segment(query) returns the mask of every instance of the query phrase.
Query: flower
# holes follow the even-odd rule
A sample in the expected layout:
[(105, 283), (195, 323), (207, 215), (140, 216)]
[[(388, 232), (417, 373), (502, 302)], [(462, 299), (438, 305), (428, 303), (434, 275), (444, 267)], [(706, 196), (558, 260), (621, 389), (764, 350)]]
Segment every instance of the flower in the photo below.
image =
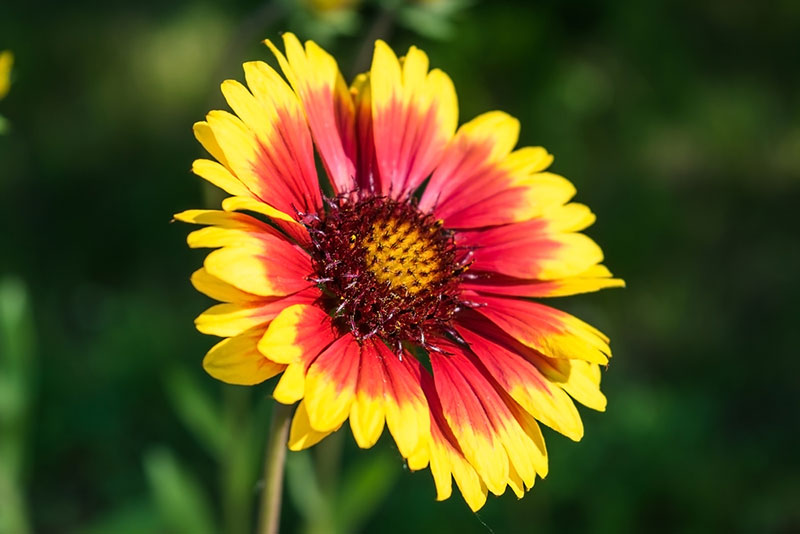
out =
[(11, 51), (6, 50), (4, 51), (0, 51), (0, 99), (4, 98), (7, 94), (10, 88), (10, 77), (13, 64), (13, 55)]
[[(509, 486), (519, 497), (548, 471), (547, 454), (538, 421), (577, 441), (584, 430), (573, 400), (600, 411), (607, 403), (599, 389), (600, 369), (610, 355), (607, 336), (579, 319), (531, 299), (575, 294), (624, 285), (603, 266), (601, 248), (580, 232), (595, 220), (587, 206), (569, 202), (576, 190), (567, 179), (545, 171), (554, 158), (540, 147), (515, 148), (520, 123), (502, 111), (485, 113), (457, 128), (457, 101), (452, 81), (440, 69), (429, 70), (427, 55), (413, 46), (401, 60), (381, 40), (376, 43), (371, 68), (347, 87), (334, 58), (310, 40), (304, 47), (292, 33), (284, 35), (285, 55), (267, 40), (288, 82), (263, 62), (244, 63), (246, 86), (228, 79), (221, 89), (234, 114), (213, 110), (193, 128), (199, 141), (216, 160), (195, 160), (192, 171), (230, 194), (219, 210), (191, 210), (176, 214), (176, 219), (206, 226), (188, 235), (189, 247), (215, 247), (191, 278), (196, 289), (221, 302), (196, 318), (199, 331), (225, 338), (209, 351), (202, 364), (211, 377), (234, 384), (256, 384), (281, 373), (273, 394), (280, 403), (299, 403), (291, 425), (289, 447), (295, 451), (311, 446), (349, 421), (356, 443), (364, 449), (374, 445), (386, 426), (412, 471), (430, 466), (439, 500), (450, 497), (453, 478), (473, 511), (484, 505), (488, 491), (500, 496)], [(318, 177), (315, 149), (325, 173)]]

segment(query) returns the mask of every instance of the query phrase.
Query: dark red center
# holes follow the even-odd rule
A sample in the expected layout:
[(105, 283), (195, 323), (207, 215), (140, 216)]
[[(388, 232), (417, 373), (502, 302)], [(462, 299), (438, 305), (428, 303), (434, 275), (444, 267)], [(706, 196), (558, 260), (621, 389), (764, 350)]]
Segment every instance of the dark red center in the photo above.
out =
[(451, 319), (459, 308), (460, 279), (467, 266), (467, 254), (456, 247), (452, 233), (448, 231), (430, 214), (423, 213), (411, 202), (375, 196), (354, 199), (352, 195), (343, 195), (327, 201), (327, 210), (323, 215), (306, 218), (313, 245), (312, 256), (317, 281), (325, 295), (325, 304), (340, 329), (349, 330), (360, 341), (376, 335), (398, 350), (403, 342), (412, 342), (429, 349), (433, 348), (428, 341), (437, 334), (452, 333)]

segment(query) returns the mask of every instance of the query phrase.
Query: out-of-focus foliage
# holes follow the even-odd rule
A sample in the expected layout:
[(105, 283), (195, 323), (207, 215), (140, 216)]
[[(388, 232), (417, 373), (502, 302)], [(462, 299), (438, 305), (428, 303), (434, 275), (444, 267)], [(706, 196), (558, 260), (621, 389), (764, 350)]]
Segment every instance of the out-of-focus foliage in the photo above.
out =
[(25, 503), (24, 482), (26, 478), (26, 469), (30, 461), (27, 455), (35, 390), (34, 378), (35, 364), (35, 336), (28, 292), (24, 284), (17, 277), (0, 278), (0, 438), (0, 510), (0, 533), (25, 534), (31, 530)]
[(306, 524), (302, 530), (308, 534), (342, 534), (362, 531), (365, 520), (381, 506), (392, 490), (401, 470), (395, 454), (389, 452), (385, 447), (354, 461), (341, 476), (342, 480), (338, 481), (340, 468), (339, 464), (343, 433), (339, 433), (315, 450), (317, 457), (314, 463), (311, 450), (289, 455), (287, 462), (287, 489), (289, 497)]
[(609, 267), (628, 282), (628, 288), (568, 299), (569, 309), (611, 335), (615, 356), (603, 379), (610, 406), (603, 415), (583, 410), (587, 435), (578, 445), (547, 431), (551, 471), (522, 502), (509, 495), (491, 499), (476, 518), (456, 496), (437, 504), (429, 473), (409, 474), (388, 439), (369, 452), (358, 451), (349, 434), (304, 454), (289, 454), (283, 522), (285, 532), (409, 532), (499, 532), (800, 531), (800, 440), (796, 411), (800, 372), (796, 343), (800, 241), (795, 213), (800, 197), (800, 3), (784, 0), (770, 3), (709, 1), (528, 2), (354, 1), (343, 7), (347, 25), (326, 22), (317, 2), (193, 1), (6, 2), (0, 9), (0, 49), (15, 50), (14, 83), (0, 108), (14, 128), (0, 138), (0, 310), (3, 325), (0, 358), (0, 530), (52, 533), (252, 532), (273, 381), (255, 388), (224, 387), (203, 374), (199, 361), (214, 341), (195, 332), (190, 319), (211, 304), (187, 282), (203, 255), (184, 246), (186, 228), (168, 224), (174, 212), (201, 205), (218, 206), (220, 195), (189, 173), (190, 162), (202, 154), (190, 126), (212, 108), (225, 106), (217, 86), (226, 77), (242, 78), (242, 61), (271, 58), (259, 41), (286, 29), (323, 40), (348, 76), (366, 64), (364, 38), (385, 37), (398, 50), (415, 43), (455, 80), (463, 120), (490, 109), (507, 110), (522, 122), (521, 144), (545, 145), (556, 157), (553, 170), (570, 178), (599, 218), (588, 233), (603, 245)]

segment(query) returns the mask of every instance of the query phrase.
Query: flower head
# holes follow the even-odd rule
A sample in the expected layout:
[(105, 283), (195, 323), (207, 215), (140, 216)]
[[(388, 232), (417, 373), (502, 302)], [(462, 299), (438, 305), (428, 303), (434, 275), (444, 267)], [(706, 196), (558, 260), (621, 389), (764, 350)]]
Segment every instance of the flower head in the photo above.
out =
[[(485, 113), (458, 128), (456, 94), (448, 75), (429, 67), (427, 55), (413, 46), (400, 60), (384, 42), (377, 41), (371, 69), (347, 87), (334, 59), (311, 41), (303, 46), (293, 34), (284, 34), (285, 54), (268, 41), (286, 80), (262, 61), (244, 64), (247, 87), (229, 79), (221, 88), (234, 114), (215, 110), (195, 126), (195, 135), (215, 160), (195, 160), (193, 171), (230, 194), (220, 210), (189, 210), (175, 218), (207, 226), (188, 235), (189, 246), (215, 248), (191, 279), (198, 290), (222, 302), (196, 318), (199, 331), (225, 338), (207, 353), (203, 367), (214, 377), (234, 384), (255, 384), (282, 373), (273, 394), (280, 403), (298, 403), (288, 445), (294, 451), (313, 445), (348, 421), (359, 447), (372, 447), (387, 426), (410, 469), (431, 468), (439, 500), (449, 497), (453, 478), (473, 511), (483, 506), (488, 491), (500, 495), (509, 486), (519, 497), (547, 472), (547, 454), (538, 421), (578, 441), (584, 430), (573, 400), (601, 411), (607, 402), (599, 389), (600, 369), (610, 355), (607, 337), (586, 323), (532, 299), (573, 294), (624, 285), (603, 266), (601, 248), (580, 232), (595, 220), (587, 206), (569, 202), (576, 190), (566, 179), (545, 171), (553, 159), (542, 147), (515, 148), (519, 122), (503, 112)], [(318, 177), (315, 150), (325, 171)]]

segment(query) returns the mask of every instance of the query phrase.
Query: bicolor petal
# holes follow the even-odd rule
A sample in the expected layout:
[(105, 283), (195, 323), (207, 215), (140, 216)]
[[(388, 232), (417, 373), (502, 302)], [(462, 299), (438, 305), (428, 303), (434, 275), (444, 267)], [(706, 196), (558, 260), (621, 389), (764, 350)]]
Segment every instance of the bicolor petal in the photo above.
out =
[[(247, 237), (244, 233), (251, 234), (256, 238), (262, 233), (283, 239), (287, 236), (301, 247), (306, 247), (310, 243), (308, 233), (303, 225), (281, 212), (258, 200), (248, 197), (230, 197), (223, 200), (222, 206), (224, 211), (214, 210), (187, 210), (174, 215), (175, 220), (196, 224), (221, 227), (226, 231), (210, 230), (190, 234), (187, 241), (191, 248), (208, 247), (212, 248), (234, 244)], [(272, 224), (284, 232), (283, 234), (271, 226), (251, 216), (238, 211), (249, 211), (267, 216)], [(230, 236), (227, 242), (214, 238), (207, 239), (207, 234), (226, 234)]]
[(306, 378), (304, 401), (308, 410), (310, 426), (318, 432), (326, 432), (335, 430), (347, 419), (355, 395), (360, 359), (361, 347), (352, 335), (346, 334), (337, 340), (317, 357), (309, 368)]
[(384, 370), (381, 353), (373, 341), (368, 341), (362, 345), (355, 398), (352, 404), (349, 418), (350, 424), (356, 443), (362, 448), (369, 448), (375, 444), (383, 431), (385, 423), (385, 414), (384, 383), (387, 379)]
[[(569, 314), (538, 303), (516, 299), (474, 295), (473, 300), (481, 305), (475, 310), (499, 327), (514, 339), (546, 356), (554, 358), (579, 359), (601, 364), (606, 364), (611, 353), (607, 337), (595, 328)], [(480, 332), (487, 328), (472, 318), (460, 320), (470, 328)]]
[(432, 378), (426, 370), (421, 373), (423, 391), (428, 401), (430, 409), (430, 467), (437, 493), (437, 500), (444, 500), (449, 498), (452, 492), (452, 479), (454, 479), (465, 501), (472, 511), (478, 511), (485, 503), (488, 492), (486, 485), (470, 463), (465, 457), (445, 418)]
[(259, 200), (243, 196), (235, 196), (224, 199), (222, 203), (222, 209), (229, 212), (244, 211), (249, 211), (263, 215), (269, 218), (272, 223), (281, 230), (295, 242), (302, 247), (307, 248), (311, 243), (310, 238), (306, 229), (302, 224), (287, 214), (278, 210), (267, 204)]
[(314, 164), (313, 148), (310, 133), (298, 98), (276, 71), (262, 62), (251, 62), (244, 65), (245, 77), (252, 93), (240, 83), (233, 80), (223, 81), (222, 92), (235, 115), (222, 111), (212, 111), (206, 116), (206, 121), (229, 169), (256, 198), (287, 214), (293, 214), (298, 211), (313, 211), (320, 206), (320, 196)]
[(586, 271), (603, 260), (602, 249), (585, 234), (559, 231), (558, 222), (541, 217), (530, 221), (492, 228), (484, 230), (461, 232), (456, 236), (459, 244), (473, 251), (473, 261), (469, 268), (473, 270), (500, 274), (512, 277), (528, 279), (551, 280), (575, 276)]
[(402, 361), (383, 344), (375, 344), (382, 358), (386, 380), (384, 384), (384, 393), (386, 416), (386, 423), (402, 456), (406, 458), (412, 457), (420, 446), (426, 446), (430, 428), (430, 422), (427, 402), (421, 388), (421, 371), (419, 362), (410, 354), (404, 351)]
[(477, 291), (477, 292), (520, 297), (551, 297), (566, 296), (596, 291), (608, 288), (625, 287), (625, 281), (614, 277), (605, 266), (598, 264), (576, 276), (552, 280), (527, 280), (509, 277), (493, 273), (484, 273), (472, 280), (467, 281), (461, 286), (466, 290)]
[(472, 331), (467, 328), (458, 328), (459, 333), (470, 346), (471, 350), (498, 385), (514, 399), (518, 404), (539, 421), (576, 441), (583, 437), (583, 425), (579, 414), (572, 401), (566, 393), (539, 371), (540, 370), (517, 352)]
[(223, 337), (234, 336), (255, 326), (265, 325), (271, 321), (287, 307), (296, 304), (304, 304), (309, 305), (320, 298), (321, 294), (315, 286), (285, 297), (264, 298), (242, 303), (222, 303), (211, 307), (195, 319), (195, 324), (199, 332)]
[(454, 134), (458, 115), (456, 95), (451, 79), (439, 69), (428, 70), (428, 59), (425, 53), (415, 47), (411, 47), (401, 62), (383, 41), (376, 42), (370, 77), (373, 138), (377, 163), (380, 171), (381, 193), (396, 198), (403, 198), (420, 185), (440, 161), (445, 147)]
[(452, 141), (448, 144), (441, 161), (433, 173), (420, 201), (420, 209), (431, 210), (449, 227), (476, 227), (513, 222), (520, 219), (513, 212), (524, 208), (518, 204), (521, 194), (510, 185), (511, 178), (501, 164), (517, 142), (519, 131), (519, 121), (502, 112), (488, 112), (461, 126)]
[(480, 399), (460, 370), (461, 366), (455, 363), (450, 356), (443, 356), (433, 351), (430, 356), (436, 392), (441, 404), (443, 414), (465, 457), (484, 481), (489, 490), (496, 495), (501, 495), (506, 488), (509, 471), (509, 461), (507, 453), (500, 440), (494, 431), (490, 418)]
[[(482, 407), (490, 426), (490, 431), (506, 452), (507, 469), (505, 482), (513, 485), (516, 475), (524, 484), (525, 489), (533, 486), (537, 471), (546, 470), (546, 454), (542, 440), (530, 435), (518, 418), (520, 414), (515, 414), (517, 403), (506, 394), (502, 388), (497, 388), (480, 361), (475, 355), (458, 345), (446, 342), (441, 345), (449, 355), (445, 356), (431, 356), (435, 379), (437, 370), (442, 368), (441, 360), (445, 358), (450, 366), (450, 376), (460, 375), (463, 379), (462, 387), (471, 389), (478, 401), (474, 409), (478, 413)], [(481, 457), (477, 460), (489, 466), (496, 462), (504, 462), (496, 448), (493, 459)], [(461, 443), (459, 432), (448, 418), (451, 428)], [(496, 493), (489, 480), (484, 479), (490, 490)], [(480, 467), (475, 464), (475, 460), (469, 459), (480, 473)], [(448, 410), (446, 405), (444, 411), (446, 417)], [(438, 367), (433, 363), (438, 360)], [(441, 391), (437, 384), (437, 392)]]
[(335, 330), (328, 315), (316, 305), (296, 304), (286, 308), (270, 323), (258, 345), (259, 351), (273, 361), (287, 364), (288, 366), (273, 392), (275, 399), (285, 404), (291, 404), (303, 398), (305, 394), (306, 376), (309, 368), (319, 354), (331, 345), (340, 336)]
[(274, 361), (288, 364), (298, 360), (308, 361), (309, 363), (338, 337), (329, 317), (320, 307), (307, 304), (295, 304), (285, 308), (274, 318), (258, 344), (259, 350), (267, 357)]
[(264, 41), (277, 58), (283, 72), (300, 99), (312, 133), (314, 141), (335, 192), (339, 193), (353, 191), (355, 184), (355, 166), (356, 154), (354, 106), (351, 95), (334, 58), (312, 41), (307, 41), (304, 48), (294, 34), (286, 32), (282, 36), (286, 52), (285, 57), (270, 40)]
[(278, 296), (289, 295), (307, 288), (312, 285), (307, 279), (312, 272), (309, 256), (285, 240), (262, 233), (254, 242), (243, 242), (233, 246), (227, 246), (213, 251), (205, 258), (204, 267), (209, 274), (243, 291), (262, 296)]
[(264, 236), (280, 239), (285, 238), (273, 228), (249, 215), (216, 210), (188, 210), (174, 215), (175, 220), (197, 224), (206, 225), (206, 227), (192, 232), (187, 236), (187, 244), (192, 248), (215, 248), (257, 243)]

